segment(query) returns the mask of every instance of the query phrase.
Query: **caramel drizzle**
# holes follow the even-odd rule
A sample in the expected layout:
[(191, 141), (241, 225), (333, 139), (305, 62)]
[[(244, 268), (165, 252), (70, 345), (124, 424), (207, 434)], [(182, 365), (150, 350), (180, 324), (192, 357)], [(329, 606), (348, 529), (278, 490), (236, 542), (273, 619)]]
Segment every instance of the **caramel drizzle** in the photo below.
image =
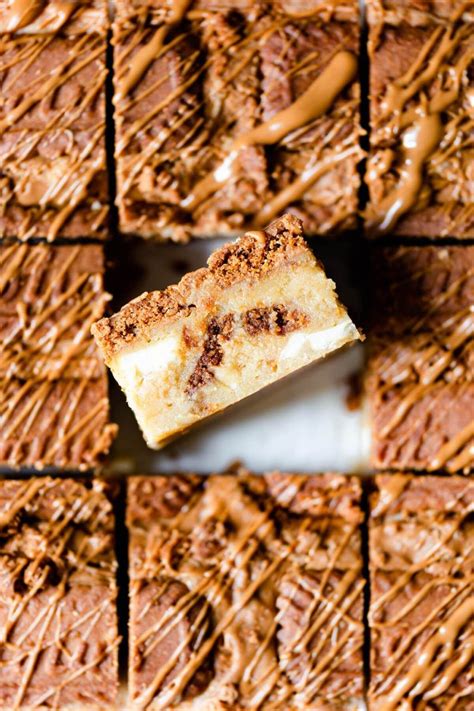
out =
[[(419, 698), (420, 702), (435, 699), (447, 692), (460, 673), (469, 665), (474, 653), (474, 646), (469, 638), (469, 630), (462, 637), (462, 630), (474, 616), (474, 599), (472, 593), (472, 576), (458, 577), (456, 573), (464, 571), (462, 559), (452, 558), (451, 575), (434, 576), (417, 591), (399, 612), (388, 619), (383, 614), (384, 605), (394, 599), (400, 591), (404, 589), (418, 572), (428, 570), (446, 559), (446, 549), (469, 515), (469, 509), (459, 513), (447, 510), (434, 514), (435, 518), (429, 518), (430, 511), (422, 511), (420, 521), (434, 529), (440, 516), (447, 525), (450, 520), (445, 517), (449, 513), (455, 516), (452, 524), (444, 527), (442, 535), (436, 537), (436, 541), (419, 561), (400, 573), (396, 583), (371, 604), (369, 616), (370, 625), (383, 638), (384, 629), (395, 626), (439, 586), (449, 586), (449, 590), (443, 598), (418, 625), (409, 631), (393, 654), (382, 681), (372, 685), (371, 695), (381, 711), (395, 711), (403, 700)], [(379, 490), (379, 501), (372, 513), (372, 518), (385, 513), (387, 507), (397, 499), (402, 491), (410, 483), (410, 477), (400, 475), (393, 490), (388, 476)], [(465, 488), (457, 497), (461, 500), (471, 484), (467, 481)], [(375, 622), (376, 611), (381, 611), (383, 622)], [(398, 519), (398, 514), (389, 515), (382, 519), (382, 525), (394, 516)]]
[[(332, 571), (338, 569), (338, 560), (355, 534), (356, 526), (346, 525), (346, 534), (336, 546), (328, 568), (322, 572), (320, 585), (313, 595), (312, 612), (301, 635), (287, 651), (286, 655), (278, 660), (273, 643), (279, 621), (292, 599), (285, 600), (277, 616), (265, 603), (267, 584), (277, 588), (280, 578), (292, 570), (291, 557), (300, 536), (311, 529), (311, 519), (300, 516), (300, 527), (292, 542), (276, 547), (272, 509), (261, 510), (248, 494), (244, 494), (240, 478), (228, 476), (208, 478), (204, 494), (198, 493), (172, 521), (172, 528), (156, 523), (144, 540), (142, 530), (131, 525), (132, 551), (136, 545), (145, 546), (144, 559), (137, 568), (132, 559), (131, 600), (148, 580), (182, 580), (189, 590), (151, 626), (131, 643), (135, 649), (141, 649), (142, 665), (153, 651), (201, 600), (203, 604), (188, 632), (145, 688), (137, 681), (137, 692), (132, 704), (140, 709), (152, 703), (155, 709), (167, 709), (178, 703), (185, 688), (222, 636), (229, 641), (231, 656), (217, 683), (222, 690), (228, 685), (238, 688), (239, 697), (253, 708), (290, 698), (295, 691), (284, 675), (293, 655), (315, 638), (317, 642), (312, 652), (311, 684), (301, 697), (310, 701), (344, 657), (359, 649), (363, 638), (361, 621), (355, 623), (348, 613), (351, 605), (360, 594), (363, 584), (359, 569), (344, 571), (329, 600), (324, 592)], [(213, 520), (230, 523), (235, 531), (223, 557), (204, 571), (191, 562), (174, 569), (172, 562), (173, 550), (190, 531)], [(238, 630), (241, 621), (244, 625), (250, 621), (259, 638), (248, 647)], [(193, 640), (191, 656), (169, 684), (162, 685)], [(329, 644), (342, 622), (344, 631), (324, 657), (319, 653)], [(212, 609), (217, 618), (216, 628), (209, 632), (206, 618)], [(143, 620), (154, 601), (144, 609), (136, 610), (136, 615)], [(153, 600), (158, 601), (168, 587), (164, 581)], [(257, 552), (265, 546), (265, 557), (263, 561)], [(332, 536), (330, 521), (324, 535)], [(288, 477), (287, 486), (291, 490), (294, 478)]]
[[(103, 290), (101, 274), (82, 273), (78, 275), (70, 285), (53, 298), (54, 285), (62, 282), (83, 248), (75, 247), (68, 252), (68, 256), (54, 273), (54, 280), (48, 280), (40, 296), (32, 303), (23, 301), (20, 294), (15, 297), (17, 316), (16, 323), (4, 340), (0, 355), (0, 378), (40, 376), (49, 379), (77, 374), (87, 375), (89, 369), (96, 376), (103, 372), (90, 332), (91, 325), (103, 315), (105, 305), (110, 297)], [(22, 275), (34, 275), (39, 282), (43, 279), (42, 275), (48, 273), (48, 261), (42, 247), (8, 246), (0, 251), (0, 296), (8, 285), (22, 280)], [(49, 329), (43, 328), (50, 321)]]
[[(113, 673), (117, 673), (117, 650), (119, 642), (114, 611), (117, 592), (115, 579), (116, 566), (110, 541), (112, 511), (103, 491), (103, 485), (95, 481), (90, 489), (81, 484), (72, 484), (70, 496), (61, 496), (62, 481), (42, 478), (21, 482), (9, 482), (18, 485), (15, 498), (0, 515), (0, 524), (4, 538), (2, 554), (9, 558), (9, 540), (16, 535), (22, 536), (21, 515), (44, 496), (50, 497), (57, 486), (61, 491), (56, 500), (54, 519), (37, 524), (36, 535), (41, 536), (41, 546), (37, 546), (34, 556), (23, 554), (17, 566), (9, 571), (12, 581), (27, 574), (31, 580), (25, 593), (5, 596), (6, 613), (0, 633), (3, 666), (21, 670), (21, 676), (16, 695), (11, 700), (13, 710), (23, 708), (28, 693), (28, 707), (37, 708), (47, 702), (55, 708), (59, 708), (60, 693), (69, 684), (104, 663), (109, 664)], [(114, 620), (94, 658), (83, 661), (76, 655), (68, 657), (73, 671), (50, 676), (48, 690), (32, 696), (35, 674), (40, 656), (66, 649), (69, 636), (80, 634), (82, 642), (87, 646), (92, 630), (103, 620), (108, 626), (111, 612)], [(70, 623), (64, 625), (62, 607), (67, 595), (68, 586), (74, 588), (75, 581), (85, 577), (105, 587), (105, 598), (100, 603), (74, 615)], [(20, 633), (16, 631), (16, 623), (39, 594), (49, 587), (48, 576), (52, 563), (58, 571), (62, 571), (60, 580), (27, 629)], [(53, 628), (55, 632), (47, 642), (47, 636)], [(87, 533), (80, 532), (87, 526)], [(62, 565), (67, 558), (67, 566)]]
[[(357, 60), (351, 52), (340, 51), (332, 59), (327, 66), (304, 93), (289, 107), (279, 112), (275, 116), (246, 133), (239, 136), (232, 145), (226, 157), (212, 173), (199, 181), (193, 188), (191, 194), (181, 201), (181, 207), (189, 211), (195, 210), (201, 203), (230, 179), (235, 173), (237, 160), (242, 149), (255, 145), (271, 145), (279, 142), (289, 134), (323, 115), (332, 105), (341, 92), (355, 77), (357, 70)], [(305, 180), (311, 180), (303, 177), (300, 189), (305, 187)]]
[[(441, 114), (457, 101), (465, 74), (474, 57), (474, 49), (468, 46), (454, 66), (448, 65), (449, 58), (471, 31), (470, 25), (456, 28), (456, 23), (462, 15), (465, 8), (461, 5), (454, 14), (448, 27), (437, 27), (423, 47), (417, 59), (405, 74), (388, 87), (385, 99), (381, 105), (380, 121), (386, 123), (381, 130), (383, 136), (394, 138), (404, 129), (401, 140), (401, 163), (396, 187), (376, 205), (372, 204), (367, 212), (367, 226), (375, 235), (390, 232), (401, 218), (415, 205), (423, 185), (423, 176), (428, 162), (437, 161), (440, 150), (445, 151), (449, 130), (442, 125)], [(430, 99), (426, 99), (421, 92), (440, 75), (450, 84), (449, 88), (441, 89)], [(367, 180), (369, 184), (391, 167), (395, 155), (390, 150), (388, 162), (379, 164), (376, 174), (368, 173)], [(404, 108), (417, 94), (421, 96), (419, 108)], [(458, 150), (458, 140), (456, 132), (451, 138), (453, 150)], [(463, 219), (462, 212), (458, 219)]]
[(108, 398), (104, 395), (86, 412), (81, 411), (81, 403), (91, 382), (90, 378), (51, 381), (1, 381), (0, 394), (0, 422), (2, 459), (8, 466), (15, 467), (33, 463), (38, 468), (51, 465), (69, 468), (87, 469), (96, 464), (101, 455), (108, 451), (116, 432), (116, 426), (108, 423)]
[[(34, 21), (42, 13), (45, 4), (45, 0), (11, 0), (4, 19), (6, 23), (6, 32), (16, 32)], [(76, 3), (68, 2), (61, 0), (50, 0), (51, 12), (55, 14), (56, 26), (59, 28), (66, 24), (77, 7)]]

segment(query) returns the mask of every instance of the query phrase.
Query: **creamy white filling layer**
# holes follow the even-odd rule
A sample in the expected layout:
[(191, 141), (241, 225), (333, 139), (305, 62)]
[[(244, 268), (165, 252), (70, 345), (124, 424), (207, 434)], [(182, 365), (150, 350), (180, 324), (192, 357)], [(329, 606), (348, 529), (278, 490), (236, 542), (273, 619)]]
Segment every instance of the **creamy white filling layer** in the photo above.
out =
[(308, 348), (315, 353), (327, 352), (336, 348), (344, 343), (357, 338), (358, 333), (356, 328), (348, 316), (332, 327), (314, 332), (298, 333), (294, 333), (288, 338), (287, 342), (280, 355), (280, 359), (283, 360), (296, 357), (303, 351)]
[(168, 336), (154, 343), (146, 345), (139, 349), (117, 356), (112, 368), (117, 379), (123, 388), (133, 388), (141, 385), (143, 381), (164, 373), (172, 363), (177, 365), (179, 358), (180, 342), (176, 336)]

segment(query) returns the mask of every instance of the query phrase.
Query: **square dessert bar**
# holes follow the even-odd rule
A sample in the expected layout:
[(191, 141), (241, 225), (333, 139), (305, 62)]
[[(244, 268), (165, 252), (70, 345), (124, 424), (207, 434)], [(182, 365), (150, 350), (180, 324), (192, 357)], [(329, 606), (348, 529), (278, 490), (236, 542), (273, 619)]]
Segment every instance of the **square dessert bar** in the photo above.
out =
[(243, 470), (223, 475), (133, 477), (128, 480), (127, 522), (130, 538), (130, 630), (129, 681), (131, 702), (144, 709), (287, 709), (318, 708), (345, 711), (358, 708), (363, 698), (363, 581), (360, 542), (360, 485), (355, 477), (328, 475), (304, 476), (273, 473), (258, 477)]
[(57, 380), (34, 378), (23, 380), (16, 378), (0, 380), (0, 465), (12, 468), (34, 468), (57, 467), (69, 470), (90, 470), (99, 465), (109, 450), (117, 432), (117, 427), (109, 422), (109, 405), (106, 376), (103, 372), (99, 378), (61, 378)]
[(118, 639), (116, 605), (117, 592), (113, 510), (103, 483), (96, 480), (88, 483), (63, 479), (36, 478), (28, 480), (0, 481), (0, 709), (104, 709), (113, 707), (118, 687)]
[(447, 237), (474, 238), (474, 199), (471, 170), (474, 159), (472, 140), (472, 96), (474, 89), (474, 2), (463, 0), (431, 0), (424, 2), (385, 0), (367, 0), (369, 32), (371, 120), (370, 149), (366, 178), (371, 198), (366, 213), (366, 230), (371, 237), (389, 234), (440, 239)]
[(360, 335), (336, 295), (334, 282), (328, 278), (302, 238), (301, 221), (288, 215), (271, 224), (265, 231), (250, 232), (240, 239), (219, 249), (209, 258), (207, 267), (184, 276), (180, 283), (161, 292), (146, 293), (127, 304), (116, 314), (95, 324), (93, 333), (107, 363), (123, 390), (150, 447), (159, 448), (172, 438), (200, 420), (220, 411), (269, 384), (326, 355), (341, 346), (359, 339)]
[(0, 378), (23, 378), (56, 379), (60, 377), (75, 377), (98, 378), (104, 373), (103, 364), (90, 333), (91, 324), (103, 315), (109, 296), (103, 289), (104, 256), (102, 247), (94, 245), (60, 246), (16, 244), (0, 246)]
[[(107, 234), (108, 192), (105, 146), (105, 125), (106, 35), (89, 32), (67, 35), (64, 23), (56, 32), (46, 31), (33, 34), (26, 32), (0, 34), (0, 237), (26, 239), (32, 237), (45, 237), (49, 239), (86, 237), (105, 238)], [(54, 7), (55, 3), (32, 3), (32, 14), (37, 9)], [(63, 8), (64, 12), (72, 11), (71, 19), (77, 16), (72, 3)]]
[(369, 399), (373, 439), (372, 460), (376, 468), (459, 471), (470, 472), (474, 464), (474, 247), (403, 247), (380, 250), (374, 255), (372, 302), (374, 306), (369, 342), (369, 352), (366, 385)]
[(233, 235), (244, 229), (261, 227), (288, 209), (303, 219), (308, 234), (336, 233), (355, 227), (359, 181), (357, 165), (361, 158), (357, 67), (359, 47), (359, 8), (356, 0), (315, 0), (305, 3), (283, 0), (272, 2), (199, 0), (170, 3), (120, 0), (114, 24), (116, 151), (120, 230), (145, 237), (181, 241), (193, 236)]
[(116, 431), (115, 425), (109, 424), (109, 408), (106, 372), (90, 333), (90, 327), (96, 318), (102, 316), (109, 297), (103, 286), (104, 258), (102, 248), (96, 245), (80, 246), (56, 246), (17, 244), (0, 246), (0, 464), (12, 467), (36, 467), (55, 466), (68, 469), (91, 469), (108, 451)]
[(376, 478), (376, 489), (370, 498), (369, 543), (370, 559), (371, 597), (369, 616), (371, 644), (371, 681), (369, 693), (369, 711), (394, 711), (398, 709), (432, 709), (436, 711), (470, 711), (473, 707), (474, 692), (473, 655), (474, 619), (474, 480), (461, 477), (440, 478), (432, 476), (383, 475)]

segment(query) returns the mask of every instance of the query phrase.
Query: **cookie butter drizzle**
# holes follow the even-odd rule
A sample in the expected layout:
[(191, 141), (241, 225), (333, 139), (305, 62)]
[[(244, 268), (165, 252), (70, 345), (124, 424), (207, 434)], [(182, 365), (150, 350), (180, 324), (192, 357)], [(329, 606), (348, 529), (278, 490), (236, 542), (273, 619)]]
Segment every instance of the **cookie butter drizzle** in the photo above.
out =
[[(452, 281), (432, 300), (431, 307), (420, 317), (416, 316), (406, 328), (415, 345), (416, 352), (409, 351), (403, 356), (378, 357), (375, 374), (377, 381), (377, 401), (383, 401), (387, 393), (404, 384), (405, 388), (393, 413), (377, 432), (377, 437), (382, 440), (389, 438), (403, 422), (412, 409), (434, 387), (444, 384), (448, 387), (454, 382), (460, 384), (460, 388), (470, 388), (464, 372), (468, 365), (474, 337), (473, 306), (466, 307), (437, 325), (435, 335), (430, 327), (430, 320), (443, 305), (451, 300), (455, 302), (458, 294), (474, 281), (474, 266), (470, 266), (458, 279)], [(451, 471), (461, 471), (472, 463), (472, 446), (474, 439), (474, 421), (470, 421), (455, 435), (430, 455), (429, 467), (433, 470), (447, 468)], [(437, 281), (437, 273), (441, 275), (450, 269), (449, 260), (439, 258), (430, 268), (433, 280)], [(405, 282), (403, 286), (392, 280), (391, 285), (395, 290), (404, 288), (416, 294), (416, 289)], [(408, 441), (403, 438), (398, 455), (400, 466), (405, 466), (403, 451)], [(410, 278), (417, 279), (420, 275), (416, 273)], [(410, 384), (415, 375), (416, 381)]]
[[(0, 631), (0, 647), (2, 659), (1, 679), (6, 680), (9, 672), (11, 678), (1, 694), (9, 709), (52, 707), (57, 710), (68, 704), (70, 696), (63, 697), (64, 688), (82, 678), (86, 687), (82, 698), (85, 703), (97, 701), (87, 697), (88, 675), (102, 667), (113, 679), (117, 672), (117, 650), (119, 642), (115, 615), (116, 587), (116, 565), (113, 555), (113, 537), (112, 508), (104, 493), (104, 485), (96, 480), (88, 486), (80, 482), (36, 478), (26, 481), (2, 481), (0, 520), (0, 552), (3, 562), (2, 623)], [(68, 597), (77, 585), (81, 586), (83, 598), (79, 606), (73, 598), (68, 609)], [(43, 692), (37, 678), (45, 673), (46, 663), (49, 665), (48, 682)], [(112, 704), (116, 691), (113, 687), (101, 690), (106, 700)], [(99, 587), (103, 592), (97, 601), (96, 592), (90, 602), (84, 593), (88, 587), (92, 592)], [(22, 629), (16, 625), (22, 616), (30, 621), (28, 628)], [(92, 638), (97, 625), (102, 633), (99, 640)], [(13, 688), (17, 675), (20, 680), (18, 686)], [(78, 635), (82, 646), (77, 648)], [(15, 592), (18, 585), (22, 592)]]
[[(465, 495), (469, 502), (468, 490), (473, 486), (467, 479), (465, 484), (443, 511), (422, 509), (419, 514), (418, 524), (433, 529), (432, 544), (423, 556), (418, 556), (417, 562), (399, 572), (396, 583), (372, 602), (369, 617), (373, 639), (380, 639), (383, 645), (384, 630), (399, 624), (438, 588), (445, 591), (441, 599), (436, 598), (435, 606), (423, 620), (408, 631), (391, 655), (381, 681), (372, 682), (370, 696), (379, 711), (396, 711), (404, 702), (411, 703), (416, 699), (421, 704), (438, 699), (443, 705), (444, 711), (455, 711), (458, 702), (474, 691), (473, 685), (449, 695), (450, 687), (474, 659), (474, 641), (472, 635), (474, 615), (473, 579), (458, 544), (453, 540), (472, 511), (472, 505), (462, 503)], [(383, 526), (390, 521), (409, 520), (415, 516), (403, 512), (390, 515), (390, 506), (396, 505), (406, 488), (416, 484), (411, 476), (393, 475), (391, 478), (381, 477), (372, 517), (373, 522)], [(385, 605), (390, 605), (399, 593), (409, 586), (417, 573), (431, 570), (442, 570), (439, 574), (429, 573), (430, 577), (397, 614), (385, 614)], [(458, 555), (446, 558), (446, 548), (450, 543)], [(440, 523), (444, 524), (440, 533), (436, 532)], [(449, 698), (443, 697), (448, 692)]]
[[(263, 495), (264, 480), (247, 475), (212, 477), (205, 480), (204, 491), (195, 490), (170, 519), (155, 519), (145, 537), (139, 513), (134, 520), (134, 493), (129, 494), (129, 524), (131, 533), (132, 562), (131, 584), (132, 618), (144, 631), (132, 638), (134, 652), (131, 679), (134, 694), (133, 703), (137, 708), (169, 709), (182, 702), (185, 690), (205, 661), (214, 653), (216, 660), (215, 679), (196, 699), (197, 703), (216, 703), (253, 708), (280, 709), (293, 699), (303, 705), (328, 693), (330, 699), (362, 696), (361, 669), (355, 669), (353, 677), (346, 678), (344, 690), (331, 687), (331, 674), (346, 657), (359, 655), (363, 637), (362, 624), (351, 610), (360, 603), (363, 585), (359, 556), (349, 565), (341, 560), (357, 545), (358, 514), (352, 521), (345, 521), (331, 508), (346, 496), (357, 499), (354, 482), (336, 478), (314, 496), (302, 494), (302, 507), (293, 512), (293, 528), (279, 538), (275, 515), (278, 506), (289, 507), (305, 485), (306, 477), (284, 476), (275, 484), (277, 503), (269, 496), (253, 498), (252, 487)], [(293, 594), (281, 594), (280, 587), (284, 578), (296, 595), (301, 585), (312, 601), (303, 617), (299, 635), (289, 642), (279, 645), (276, 635), (285, 615), (294, 604)], [(180, 645), (171, 650), (145, 687), (140, 677), (149, 656), (163, 640), (186, 621), (189, 629), (180, 634)], [(181, 581), (188, 590), (150, 626), (143, 627), (143, 621), (174, 581)], [(191, 554), (179, 555), (198, 537), (207, 535), (218, 544), (218, 551), (202, 561)], [(158, 509), (180, 499), (180, 491), (197, 484), (175, 479), (157, 492)], [(309, 652), (307, 683), (292, 685), (286, 675), (288, 668)], [(313, 586), (309, 586), (308, 573), (318, 552), (325, 561)], [(149, 583), (157, 586), (149, 605), (141, 607), (138, 595)], [(305, 508), (305, 504), (319, 511), (313, 519)], [(190, 611), (197, 609), (196, 617), (189, 618)], [(210, 617), (215, 619), (214, 628), (210, 627)], [(295, 564), (293, 554), (297, 555), (299, 563)], [(173, 680), (165, 682), (171, 672)], [(166, 490), (177, 485), (177, 491)]]
[[(27, 93), (16, 96), (14, 78), (33, 63), (39, 63), (43, 52), (48, 50), (57, 33), (76, 8), (75, 3), (58, 3), (58, 11), (63, 12), (62, 21), (58, 25), (56, 16), (54, 31), (43, 34), (4, 37), (5, 50), (12, 54), (12, 59), (0, 65), (0, 70), (6, 75), (2, 85), (2, 95), (16, 98), (0, 120), (0, 135), (8, 134), (15, 126), (11, 148), (3, 156), (5, 180), (8, 189), (6, 205), (28, 207), (20, 224), (15, 226), (15, 236), (26, 239), (32, 236), (46, 236), (50, 241), (61, 235), (64, 227), (78, 208), (84, 207), (88, 210), (86, 231), (93, 236), (104, 231), (108, 207), (88, 195), (92, 181), (105, 169), (104, 122), (102, 118), (92, 126), (90, 118), (84, 119), (90, 106), (99, 101), (104, 88), (106, 73), (105, 66), (99, 65), (88, 89), (82, 89), (82, 94), (73, 106), (55, 109), (53, 99), (55, 92), (64, 87), (80, 72), (103, 59), (105, 55), (105, 38), (89, 33), (68, 38), (74, 43), (69, 49), (67, 58), (46, 77), (42, 73), (29, 85)], [(68, 164), (56, 174), (60, 159), (49, 166), (46, 158), (39, 158), (35, 155), (42, 141), (55, 136), (64, 139), (71, 147), (62, 158)], [(22, 131), (21, 120), (41, 104), (48, 106), (46, 122), (41, 118), (39, 124)], [(24, 16), (24, 23), (31, 22), (42, 9), (42, 4), (30, 6), (31, 13)], [(11, 21), (19, 22), (23, 4), (13, 4)], [(74, 134), (89, 138), (80, 149), (75, 145)], [(87, 126), (82, 128), (85, 119)]]
[[(469, 24), (460, 27), (456, 25), (466, 8), (466, 3), (461, 3), (446, 27), (438, 26), (424, 45), (417, 59), (405, 74), (388, 86), (385, 97), (380, 107), (380, 115), (375, 118), (374, 143), (380, 138), (383, 144), (388, 138), (392, 144), (401, 137), (400, 159), (397, 164), (397, 152), (392, 148), (376, 153), (371, 159), (366, 179), (373, 191), (378, 179), (393, 168), (397, 170), (397, 186), (380, 200), (373, 199), (367, 213), (367, 226), (374, 234), (389, 232), (397, 223), (416, 203), (425, 184), (423, 179), (426, 172), (436, 174), (436, 166), (453, 156), (467, 143), (469, 130), (474, 126), (472, 119), (466, 118), (465, 122), (456, 114), (448, 116), (448, 121), (444, 126), (441, 116), (458, 100), (464, 78), (470, 64), (474, 59), (474, 49), (468, 45), (454, 65), (450, 64), (450, 58), (473, 30)], [(438, 88), (430, 99), (423, 94), (435, 80), (444, 82), (448, 88)], [(466, 218), (474, 209), (472, 202), (454, 220), (453, 224)], [(418, 106), (408, 105), (418, 96)], [(376, 38), (380, 34), (375, 30)]]
[[(271, 145), (279, 142), (289, 134), (316, 119), (327, 111), (340, 93), (355, 77), (357, 70), (357, 60), (351, 52), (341, 51), (334, 56), (327, 66), (304, 93), (291, 106), (276, 114), (272, 118), (237, 138), (232, 145), (227, 156), (215, 170), (196, 184), (189, 195), (180, 203), (184, 209), (193, 211), (210, 195), (234, 175), (237, 160), (242, 149), (254, 145)], [(295, 198), (301, 197), (300, 190), (304, 192), (305, 182), (295, 190)]]
[[(92, 374), (96, 377), (103, 372), (90, 332), (91, 324), (103, 315), (109, 295), (104, 292), (102, 274), (83, 270), (70, 279), (70, 274), (84, 247), (64, 247), (61, 252), (53, 252), (40, 246), (6, 246), (0, 252), (0, 297), (4, 305), (9, 302), (16, 311), (16, 317), (11, 327), (5, 335), (0, 353), (0, 378), (16, 377), (25, 378), (39, 376), (45, 379), (52, 379), (66, 375), (73, 376)], [(60, 256), (65, 258), (55, 263)]]
[[(165, 147), (177, 131), (189, 124), (189, 134), (180, 141), (177, 147), (184, 159), (196, 165), (190, 173), (202, 175), (211, 155), (215, 153), (217, 166), (198, 180), (194, 186), (177, 188), (184, 196), (160, 200), (162, 209), (158, 221), (164, 220), (163, 226), (173, 221), (176, 210), (198, 213), (202, 204), (230, 182), (245, 180), (245, 171), (240, 164), (241, 155), (247, 148), (278, 144), (283, 145), (314, 127), (315, 120), (331, 109), (338, 96), (353, 80), (357, 70), (357, 61), (353, 53), (343, 50), (335, 51), (328, 64), (303, 95), (287, 108), (256, 127), (253, 118), (236, 115), (237, 137), (223, 155), (220, 137), (222, 127), (207, 125), (200, 114), (205, 102), (195, 96), (180, 110), (149, 140), (143, 150), (130, 152), (129, 147), (135, 136), (151, 128), (162, 113), (199, 81), (207, 81), (211, 74), (220, 85), (219, 93), (224, 103), (231, 85), (238, 82), (243, 71), (248, 71), (252, 78), (246, 91), (249, 96), (254, 87), (254, 59), (260, 50), (260, 45), (273, 33), (283, 29), (292, 13), (257, 19), (253, 10), (247, 21), (254, 24), (243, 39), (229, 25), (223, 46), (213, 50), (204, 64), (199, 64), (199, 50), (181, 59), (176, 71), (183, 75), (181, 81), (144, 116), (128, 121), (126, 113), (172, 77), (166, 65), (153, 86), (141, 90), (140, 80), (151, 63), (186, 38), (185, 31), (165, 44), (170, 28), (178, 29), (183, 18), (199, 22), (204, 16), (225, 18), (225, 14), (193, 11), (186, 1), (175, 6), (170, 18), (148, 41), (144, 29), (129, 35), (129, 28), (118, 20), (115, 26), (115, 45), (123, 47), (117, 59), (116, 75), (118, 79), (115, 99), (119, 140), (115, 149), (119, 164), (118, 204), (124, 210), (142, 194), (146, 194), (144, 169), (150, 177), (150, 186), (177, 182), (159, 168), (174, 159), (174, 151)], [(331, 148), (327, 132), (320, 135), (317, 149), (297, 179), (278, 193), (268, 193), (267, 207), (257, 216), (256, 225), (260, 226), (292, 201), (299, 201), (321, 176), (334, 169), (352, 155), (362, 156), (357, 137), (347, 135), (351, 112), (356, 110), (357, 100), (347, 99), (344, 111), (339, 110), (329, 131), (333, 137), (345, 131), (341, 157)], [(316, 65), (318, 55), (316, 51), (297, 66), (291, 67), (290, 74), (296, 74)], [(347, 218), (347, 209), (339, 205), (323, 229), (328, 229)], [(333, 13), (322, 8), (303, 14), (305, 18)], [(137, 227), (147, 222), (146, 214), (136, 214)], [(143, 46), (130, 61), (130, 54), (141, 42)]]
[[(36, 20), (41, 14), (45, 5), (45, 0), (11, 0), (5, 16), (3, 19), (6, 23), (6, 28), (8, 32), (16, 32)], [(55, 25), (61, 27), (69, 20), (77, 5), (72, 2), (65, 2), (61, 0), (53, 0), (49, 2), (50, 8), (50, 12), (55, 15)]]

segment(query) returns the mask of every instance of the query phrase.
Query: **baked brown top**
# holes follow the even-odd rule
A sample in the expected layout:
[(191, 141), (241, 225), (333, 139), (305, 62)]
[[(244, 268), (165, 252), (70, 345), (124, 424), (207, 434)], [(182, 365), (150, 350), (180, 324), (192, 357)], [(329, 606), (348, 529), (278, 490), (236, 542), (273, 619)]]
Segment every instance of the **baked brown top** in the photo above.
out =
[(290, 268), (292, 263), (314, 262), (314, 258), (303, 238), (301, 221), (291, 215), (285, 215), (261, 231), (247, 233), (243, 237), (216, 250), (208, 260), (207, 267), (185, 275), (178, 284), (161, 291), (145, 293), (124, 306), (118, 313), (109, 318), (102, 319), (93, 326), (92, 332), (108, 360), (125, 344), (150, 340), (152, 329), (163, 322), (186, 316), (201, 303), (205, 306), (210, 294), (216, 294), (243, 280), (257, 281), (274, 270), (285, 267)]
[(190, 235), (233, 234), (244, 228), (261, 227), (289, 207), (304, 220), (307, 232), (334, 232), (355, 225), (359, 179), (356, 166), (360, 159), (357, 68), (359, 34), (357, 3), (227, 2), (186, 1), (164, 8), (158, 3), (138, 7), (138, 2), (119, 2), (114, 30), (115, 60), (115, 99), (117, 130), (118, 201), (122, 230), (143, 235), (184, 240)]
[(114, 551), (114, 524), (111, 504), (106, 495), (106, 486), (97, 480), (86, 482), (36, 477), (28, 480), (5, 480), (0, 482), (0, 638), (0, 707), (5, 708), (66, 708), (75, 704), (83, 708), (106, 707), (114, 702), (118, 685), (116, 596), (116, 563)]
[(127, 519), (130, 535), (131, 652), (130, 657), (130, 680), (132, 699), (145, 707), (153, 701), (153, 708), (178, 708), (181, 701), (227, 704), (233, 708), (301, 708), (304, 704), (341, 709), (362, 698), (362, 580), (360, 545), (360, 485), (356, 478), (333, 475), (308, 477), (275, 473), (260, 477), (243, 470), (222, 476), (133, 477), (129, 479)]
[(385, 13), (380, 0), (368, 0), (371, 109), (371, 151), (365, 179), (369, 187), (370, 202), (366, 211), (366, 228), (374, 236), (393, 233), (416, 237), (474, 237), (474, 211), (469, 167), (473, 160), (470, 97), (474, 89), (474, 43), (472, 35), (473, 2), (438, 3), (426, 2), (412, 3), (409, 12), (406, 3)]
[(103, 373), (103, 366), (90, 333), (91, 324), (102, 315), (109, 297), (103, 287), (104, 257), (100, 246), (74, 246), (12, 245), (0, 247), (0, 378), (13, 377), (39, 379), (48, 379), (61, 377), (100, 377)]
[(68, 3), (61, 0), (0, 0), (0, 33), (52, 33), (59, 32), (65, 35), (75, 35), (83, 33), (100, 33), (106, 35), (108, 24), (108, 13), (106, 0), (74, 0)]
[(109, 406), (106, 375), (102, 374), (99, 379), (81, 378), (52, 380), (30, 379), (23, 381), (15, 378), (0, 381), (0, 465), (14, 468), (25, 467), (38, 469), (53, 466), (69, 470), (90, 470), (99, 465), (108, 452), (117, 432), (117, 426), (109, 423)]
[(371, 601), (369, 615), (371, 631), (371, 683), (369, 699), (371, 709), (391, 711), (401, 707), (404, 702), (439, 709), (468, 709), (474, 693), (474, 682), (471, 663), (474, 628), (474, 527), (472, 516), (474, 509), (474, 483), (471, 479), (389, 475), (376, 477), (376, 491), (370, 497), (369, 541), (371, 577)]

